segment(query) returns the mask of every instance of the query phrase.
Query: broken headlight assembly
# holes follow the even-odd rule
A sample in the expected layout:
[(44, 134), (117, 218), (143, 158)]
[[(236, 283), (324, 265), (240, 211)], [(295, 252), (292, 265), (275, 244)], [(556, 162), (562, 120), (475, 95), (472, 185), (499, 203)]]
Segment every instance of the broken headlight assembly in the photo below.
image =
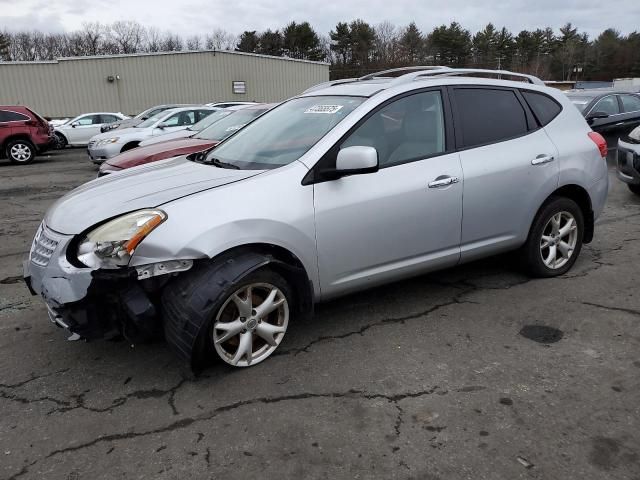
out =
[(88, 267), (95, 269), (114, 269), (127, 266), (136, 247), (143, 241), (146, 236), (167, 219), (166, 213), (157, 209), (145, 209), (126, 214), (109, 221), (91, 230), (79, 241), (76, 256), (79, 262)]

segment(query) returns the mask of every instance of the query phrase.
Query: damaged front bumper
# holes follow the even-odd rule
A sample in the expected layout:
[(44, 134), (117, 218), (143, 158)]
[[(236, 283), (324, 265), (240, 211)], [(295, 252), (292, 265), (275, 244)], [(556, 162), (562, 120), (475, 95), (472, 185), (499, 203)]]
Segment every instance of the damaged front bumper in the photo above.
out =
[(41, 296), (46, 303), (50, 320), (59, 326), (66, 328), (76, 336), (87, 340), (112, 338), (123, 336), (132, 343), (139, 343), (153, 339), (161, 333), (161, 324), (156, 306), (161, 288), (168, 282), (171, 276), (165, 274), (189, 269), (193, 263), (187, 260), (112, 270), (95, 270), (75, 267), (67, 259), (67, 248), (72, 244), (73, 236), (60, 234), (48, 228), (43, 223), (36, 235), (29, 256), (23, 263), (25, 281), (32, 294)]

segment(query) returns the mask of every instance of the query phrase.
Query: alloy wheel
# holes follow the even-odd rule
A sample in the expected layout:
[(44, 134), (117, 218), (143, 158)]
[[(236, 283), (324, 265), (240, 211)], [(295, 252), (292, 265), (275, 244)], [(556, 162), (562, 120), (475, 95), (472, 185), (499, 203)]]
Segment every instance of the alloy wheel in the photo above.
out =
[(212, 330), (212, 338), (215, 350), (224, 361), (234, 366), (245, 367), (259, 363), (269, 357), (282, 341), (288, 325), (289, 317), (289, 305), (286, 297), (278, 287), (268, 283), (252, 283), (237, 290), (227, 299), (218, 312)]
[(31, 158), (32, 154), (31, 148), (27, 145), (22, 143), (17, 143), (12, 145), (10, 149), (10, 155), (12, 159), (18, 162), (22, 162), (27, 161)]
[(544, 264), (549, 268), (555, 270), (563, 267), (569, 261), (575, 250), (578, 239), (578, 225), (574, 216), (570, 213), (566, 211), (561, 211), (551, 216), (544, 228), (542, 234), (540, 241), (540, 253)]

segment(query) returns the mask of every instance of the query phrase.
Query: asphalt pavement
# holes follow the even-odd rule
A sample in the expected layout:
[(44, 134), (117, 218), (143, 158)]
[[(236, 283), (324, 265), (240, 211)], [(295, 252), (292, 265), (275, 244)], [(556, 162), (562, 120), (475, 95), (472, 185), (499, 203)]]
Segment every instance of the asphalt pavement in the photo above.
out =
[(0, 460), (0, 479), (290, 479), (595, 479), (640, 479), (640, 198), (631, 194), (610, 169), (611, 191), (605, 211), (597, 223), (594, 242), (584, 248), (573, 270), (557, 279), (533, 280), (519, 272), (509, 254), (360, 293), (319, 306), (315, 318), (291, 324), (280, 350), (266, 362), (247, 369), (233, 369), (220, 362), (195, 379), (185, 377), (175, 357), (163, 343), (131, 347), (125, 342), (67, 342), (67, 333), (49, 323), (43, 301), (30, 295), (21, 278), (21, 262), (46, 208), (59, 196), (97, 175), (82, 149), (48, 154), (29, 166), (0, 165)]

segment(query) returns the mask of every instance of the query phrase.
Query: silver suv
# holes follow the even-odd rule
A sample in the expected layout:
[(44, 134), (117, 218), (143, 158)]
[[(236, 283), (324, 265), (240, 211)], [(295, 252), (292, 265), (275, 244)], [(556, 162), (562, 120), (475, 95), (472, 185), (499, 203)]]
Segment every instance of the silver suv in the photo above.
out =
[(319, 85), (279, 105), (234, 134), (210, 152), (141, 166), (89, 182), (58, 200), (47, 213), (37, 233), (24, 271), (28, 286), (45, 299), (51, 320), (86, 340), (122, 335), (134, 344), (162, 333), (181, 359), (195, 368), (216, 357), (239, 368), (256, 364), (270, 356), (282, 342), (290, 322), (312, 312), (314, 304), (340, 295), (511, 250), (518, 250), (526, 267), (534, 276), (551, 277), (566, 273), (576, 261), (583, 243), (592, 241), (595, 219), (602, 211), (608, 191), (606, 146), (562, 92), (544, 86), (537, 78), (503, 72), (426, 67), (382, 73)]

